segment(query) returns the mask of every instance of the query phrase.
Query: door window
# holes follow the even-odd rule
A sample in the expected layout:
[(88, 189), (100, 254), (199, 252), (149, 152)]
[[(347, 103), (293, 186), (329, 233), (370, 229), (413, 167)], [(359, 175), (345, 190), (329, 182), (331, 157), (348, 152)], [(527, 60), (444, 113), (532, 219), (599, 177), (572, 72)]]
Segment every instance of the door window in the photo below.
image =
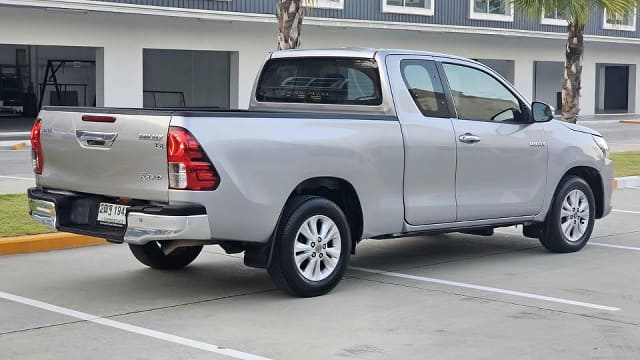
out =
[(423, 115), (430, 117), (448, 117), (450, 116), (448, 107), (442, 84), (435, 65), (433, 61), (415, 60), (405, 60), (401, 62), (401, 72), (406, 86), (415, 103)]
[(523, 122), (524, 118), (519, 100), (505, 86), (492, 76), (480, 70), (465, 66), (452, 64), (442, 64), (449, 83), (459, 119), (498, 122)]

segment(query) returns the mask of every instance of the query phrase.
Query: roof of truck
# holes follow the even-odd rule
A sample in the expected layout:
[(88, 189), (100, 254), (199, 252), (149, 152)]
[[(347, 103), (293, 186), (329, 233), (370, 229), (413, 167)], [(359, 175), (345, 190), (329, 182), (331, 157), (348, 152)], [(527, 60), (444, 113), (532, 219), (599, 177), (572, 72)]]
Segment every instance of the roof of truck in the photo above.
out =
[(284, 58), (307, 57), (343, 57), (366, 58), (374, 58), (377, 54), (386, 55), (413, 55), (428, 56), (443, 57), (464, 60), (470, 60), (463, 57), (452, 55), (434, 52), (414, 50), (398, 49), (366, 48), (360, 48), (354, 47), (352, 48), (335, 48), (313, 49), (299, 49), (275, 51), (271, 54), (271, 58)]

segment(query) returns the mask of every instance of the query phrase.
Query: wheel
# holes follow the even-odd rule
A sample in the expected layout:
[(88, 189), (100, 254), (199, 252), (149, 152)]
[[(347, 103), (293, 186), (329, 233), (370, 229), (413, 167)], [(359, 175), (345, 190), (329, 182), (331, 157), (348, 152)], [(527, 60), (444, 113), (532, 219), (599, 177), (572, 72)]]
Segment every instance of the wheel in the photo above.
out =
[(567, 253), (579, 251), (587, 244), (592, 233), (595, 221), (595, 202), (593, 193), (590, 187), (583, 179), (573, 176), (567, 176), (560, 184), (545, 223), (541, 224), (539, 238), (543, 246), (550, 251), (560, 253)]
[(349, 226), (342, 210), (333, 202), (325, 198), (305, 196), (296, 198), (289, 202), (283, 214), (282, 222), (275, 240), (274, 252), (268, 271), (275, 284), (295, 296), (304, 297), (320, 296), (329, 292), (341, 281), (345, 271), (350, 257), (351, 245)]
[(155, 269), (170, 270), (182, 269), (195, 260), (202, 250), (203, 246), (183, 247), (177, 248), (169, 254), (165, 255), (162, 249), (162, 244), (153, 240), (145, 245), (137, 245), (129, 244), (130, 249), (136, 259), (145, 265)]

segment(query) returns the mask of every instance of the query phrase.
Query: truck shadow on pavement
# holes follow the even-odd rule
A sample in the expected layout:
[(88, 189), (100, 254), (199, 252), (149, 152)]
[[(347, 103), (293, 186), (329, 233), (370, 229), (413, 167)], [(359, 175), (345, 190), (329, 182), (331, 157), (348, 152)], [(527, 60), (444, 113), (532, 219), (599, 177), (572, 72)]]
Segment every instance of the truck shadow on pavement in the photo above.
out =
[[(191, 266), (179, 271), (163, 271), (146, 268), (131, 259), (120, 265), (116, 264), (107, 271), (84, 276), (80, 274), (59, 280), (58, 286), (92, 290), (92, 298), (110, 297), (114, 294), (127, 294), (130, 302), (148, 305), (150, 303), (177, 303), (230, 297), (246, 294), (254, 294), (276, 290), (265, 270), (244, 267), (241, 256), (233, 256), (223, 255), (219, 249), (206, 249)], [(382, 270), (397, 270), (433, 266), (438, 265), (440, 270), (449, 266), (457, 268), (468, 267), (473, 271), (474, 260), (483, 260), (489, 257), (496, 257), (495, 261), (511, 260), (522, 257), (549, 256), (536, 242), (511, 235), (497, 234), (492, 237), (457, 234), (426, 236), (382, 241), (376, 240), (365, 240), (358, 249), (356, 256), (352, 257), (351, 265)], [(119, 248), (116, 256), (121, 259), (129, 255), (125, 248)], [(286, 297), (281, 291), (276, 293)]]

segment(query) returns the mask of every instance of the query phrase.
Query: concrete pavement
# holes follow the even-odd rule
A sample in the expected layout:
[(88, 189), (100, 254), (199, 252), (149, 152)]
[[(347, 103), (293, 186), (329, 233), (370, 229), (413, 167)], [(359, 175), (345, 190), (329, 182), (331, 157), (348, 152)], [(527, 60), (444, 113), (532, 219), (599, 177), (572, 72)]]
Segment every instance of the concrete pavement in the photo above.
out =
[[(614, 207), (620, 211), (597, 223), (591, 245), (576, 254), (557, 255), (544, 251), (537, 241), (521, 237), (519, 229), (505, 228), (492, 237), (457, 234), (379, 241), (366, 241), (360, 246), (344, 281), (330, 295), (309, 299), (292, 298), (273, 288), (265, 271), (243, 267), (241, 256), (224, 254), (219, 248), (211, 245), (191, 267), (177, 272), (153, 271), (139, 264), (124, 246), (113, 245), (53, 252), (0, 257), (0, 347), (3, 357), (14, 359), (86, 358), (218, 359), (231, 357), (216, 350), (224, 349), (237, 351), (235, 358), (248, 359), (257, 356), (278, 359), (425, 359), (497, 359), (584, 358), (629, 359), (640, 358), (640, 273), (636, 270), (640, 253), (640, 190), (619, 190), (614, 193)], [(394, 272), (393, 274), (360, 272), (356, 267)], [(23, 296), (15, 301), (7, 299), (7, 294)], [(435, 283), (432, 279), (456, 283)], [(475, 286), (461, 288), (457, 283)], [(205, 351), (202, 344), (213, 346)]]

